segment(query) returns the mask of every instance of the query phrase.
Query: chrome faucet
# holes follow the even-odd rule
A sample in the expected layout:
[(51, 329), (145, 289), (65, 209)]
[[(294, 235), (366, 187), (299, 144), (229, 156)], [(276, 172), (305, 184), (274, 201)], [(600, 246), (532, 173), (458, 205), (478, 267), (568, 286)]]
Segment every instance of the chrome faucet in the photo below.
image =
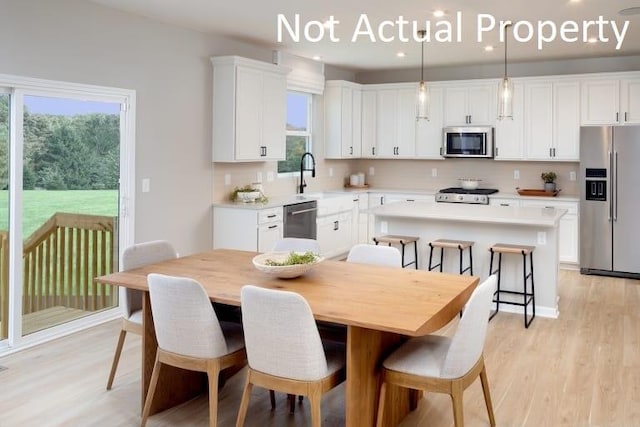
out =
[[(315, 177), (316, 172), (315, 167), (315, 160), (313, 154), (309, 152), (305, 152), (301, 157), (300, 164), (300, 179), (299, 192), (300, 194), (304, 193), (304, 189), (306, 186), (303, 175), (304, 171), (311, 171), (311, 177)], [(312, 168), (310, 169), (305, 167), (305, 163), (304, 161), (306, 156), (310, 156), (312, 163)]]

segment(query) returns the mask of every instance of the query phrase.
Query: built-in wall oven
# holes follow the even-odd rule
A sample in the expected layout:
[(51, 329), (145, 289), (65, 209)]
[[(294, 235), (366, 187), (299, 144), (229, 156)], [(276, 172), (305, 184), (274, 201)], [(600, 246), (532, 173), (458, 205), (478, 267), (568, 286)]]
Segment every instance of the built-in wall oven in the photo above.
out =
[(443, 130), (443, 153), (444, 157), (460, 157), (483, 158), (492, 158), (494, 155), (494, 131), (493, 127), (483, 127), (462, 126), (458, 127), (445, 127)]
[(317, 210), (317, 201), (307, 201), (303, 202), (284, 206), (284, 218), (283, 237), (291, 237), (315, 239), (317, 238), (317, 228), (316, 224)]

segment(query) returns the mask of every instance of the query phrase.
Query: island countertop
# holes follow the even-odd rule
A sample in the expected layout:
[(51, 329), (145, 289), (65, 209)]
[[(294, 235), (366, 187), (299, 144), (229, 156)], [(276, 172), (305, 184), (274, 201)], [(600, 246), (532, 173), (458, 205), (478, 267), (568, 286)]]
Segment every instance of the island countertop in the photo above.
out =
[(368, 212), (376, 216), (383, 217), (405, 218), (484, 223), (495, 224), (505, 224), (544, 227), (557, 227), (561, 217), (567, 213), (566, 209), (527, 207), (512, 207), (481, 205), (448, 203), (405, 202), (399, 202), (369, 209)]

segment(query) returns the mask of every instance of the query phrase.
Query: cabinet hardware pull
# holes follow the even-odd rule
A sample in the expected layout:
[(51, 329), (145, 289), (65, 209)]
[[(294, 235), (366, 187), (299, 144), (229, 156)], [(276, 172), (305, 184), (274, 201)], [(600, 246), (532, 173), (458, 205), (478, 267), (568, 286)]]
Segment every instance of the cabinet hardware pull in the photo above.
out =
[(552, 150), (552, 148), (549, 148), (549, 156), (552, 157), (553, 157)]
[(267, 218), (273, 218), (277, 216), (276, 214), (270, 214), (272, 215), (267, 215)]
[(269, 229), (273, 229), (278, 227), (278, 225), (273, 225), (268, 227)]
[(350, 149), (350, 155), (353, 155), (353, 146), (351, 146)]
[(414, 199), (406, 199), (406, 201), (410, 202), (414, 202), (416, 200)]
[(499, 152), (499, 147), (495, 147), (495, 155), (497, 156)]
[(510, 206), (510, 204), (506, 203), (501, 203), (500, 206)]
[(624, 121), (627, 122), (628, 120), (628, 112), (625, 112), (624, 115)]
[(316, 211), (319, 209), (315, 208), (311, 208), (309, 209), (305, 209), (297, 211), (294, 211), (289, 214), (291, 215), (297, 215), (310, 212)]
[(339, 221), (334, 221), (334, 231), (337, 231), (339, 228)]
[(376, 156), (375, 155), (375, 147), (372, 147), (372, 155)]
[(616, 117), (615, 121), (618, 122), (619, 120), (619, 112), (616, 112)]

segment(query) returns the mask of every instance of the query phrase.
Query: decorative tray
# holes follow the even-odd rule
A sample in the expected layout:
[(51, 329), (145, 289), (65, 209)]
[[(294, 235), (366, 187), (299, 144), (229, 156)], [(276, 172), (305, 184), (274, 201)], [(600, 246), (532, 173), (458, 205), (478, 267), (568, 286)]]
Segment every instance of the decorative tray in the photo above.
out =
[(550, 197), (555, 197), (561, 190), (562, 189), (558, 189), (552, 192), (546, 191), (543, 189), (521, 189), (518, 187), (516, 189), (519, 195), (523, 196), (527, 196)]

